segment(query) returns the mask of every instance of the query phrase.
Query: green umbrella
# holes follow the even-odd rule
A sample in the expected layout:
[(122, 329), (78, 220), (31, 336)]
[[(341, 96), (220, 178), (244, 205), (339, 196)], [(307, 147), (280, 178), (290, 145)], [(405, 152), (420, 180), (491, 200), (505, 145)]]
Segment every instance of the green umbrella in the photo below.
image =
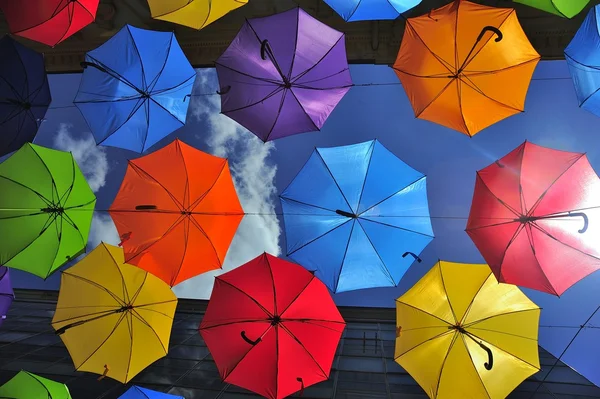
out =
[(66, 385), (44, 378), (26, 371), (20, 371), (17, 375), (0, 387), (0, 398), (21, 399), (71, 399), (71, 396)]
[(51, 149), (27, 143), (0, 165), (0, 255), (0, 265), (22, 270), (36, 275), (45, 279), (63, 265), (85, 251), (96, 199), (71, 153)]
[(590, 0), (514, 0), (514, 2), (523, 4), (566, 18), (572, 18), (578, 14), (586, 7)]

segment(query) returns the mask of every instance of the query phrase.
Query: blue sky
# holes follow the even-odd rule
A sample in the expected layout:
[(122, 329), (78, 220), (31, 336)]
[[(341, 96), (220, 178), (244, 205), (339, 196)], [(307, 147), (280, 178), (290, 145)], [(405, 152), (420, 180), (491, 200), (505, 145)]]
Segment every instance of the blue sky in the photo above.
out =
[[(483, 131), (472, 138), (426, 121), (415, 119), (407, 98), (394, 73), (388, 66), (352, 65), (351, 70), (355, 83), (390, 83), (394, 84), (352, 88), (332, 114), (321, 132), (301, 134), (265, 144), (220, 113), (216, 96), (193, 97), (186, 126), (158, 143), (152, 150), (162, 147), (177, 137), (200, 149), (216, 155), (229, 157), (244, 209), (249, 213), (280, 213), (281, 209), (277, 196), (290, 182), (306, 161), (315, 147), (347, 145), (376, 138), (406, 163), (427, 175), (429, 200), (435, 238), (421, 255), (423, 262), (414, 264), (396, 288), (371, 289), (337, 294), (333, 296), (339, 305), (394, 307), (394, 301), (424, 275), (438, 259), (469, 263), (484, 263), (483, 259), (464, 230), (471, 202), (476, 172), (512, 150), (526, 139), (540, 145), (569, 151), (586, 152), (593, 167), (600, 172), (600, 137), (599, 118), (579, 108), (565, 61), (541, 62), (534, 75), (527, 98), (525, 113), (511, 117)], [(98, 209), (107, 209), (119, 188), (129, 158), (138, 157), (135, 153), (119, 149), (95, 146), (88, 129), (77, 109), (72, 107), (50, 110), (35, 141), (39, 144), (73, 151), (98, 195)], [(570, 288), (561, 298), (524, 289), (532, 300), (543, 308), (539, 344), (559, 356), (578, 329), (546, 326), (578, 326), (584, 323), (600, 303), (600, 271)], [(275, 254), (286, 245), (281, 222), (274, 216), (249, 216), (243, 222), (228, 254), (225, 270), (238, 266), (265, 251)], [(600, 352), (600, 329), (587, 328), (582, 331), (562, 359), (600, 386), (600, 356), (580, 356), (592, 350)], [(50, 81), (54, 107), (70, 106), (78, 87), (80, 75), (51, 75)], [(208, 298), (215, 272), (182, 283), (175, 290), (180, 297)], [(101, 240), (111, 243), (118, 242), (112, 223), (105, 213), (98, 213), (94, 221), (89, 250)], [(34, 276), (15, 271), (11, 274), (15, 287), (58, 289), (60, 278), (57, 273), (45, 282)], [(218, 86), (214, 70), (199, 70), (195, 93), (214, 93)], [(590, 321), (589, 326), (600, 326), (600, 312)]]

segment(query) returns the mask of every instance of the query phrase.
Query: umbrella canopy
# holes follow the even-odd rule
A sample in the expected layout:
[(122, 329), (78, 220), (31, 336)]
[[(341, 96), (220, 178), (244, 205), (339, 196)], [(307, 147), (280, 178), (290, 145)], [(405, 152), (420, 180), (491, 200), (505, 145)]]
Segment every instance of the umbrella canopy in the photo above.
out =
[(6, 18), (11, 33), (23, 37), (51, 46), (55, 46), (93, 22), (96, 17), (99, 0), (30, 0), (26, 3), (12, 0), (0, 0), (0, 7)]
[(174, 131), (185, 125), (189, 101), (185, 101), (190, 94), (197, 74), (189, 63), (175, 37), (174, 32), (161, 32), (142, 29), (127, 25), (101, 46), (87, 53), (82, 64), (84, 70), (79, 89), (74, 102), (86, 120), (98, 144), (122, 148), (141, 153)]
[(9, 269), (0, 265), (0, 327), (5, 318), (14, 298), (14, 294), (10, 280)]
[(247, 20), (229, 47), (216, 62), (216, 66), (220, 87), (222, 113), (231, 118), (265, 141), (272, 140), (299, 133), (320, 130), (333, 110), (352, 85), (346, 55), (344, 34), (321, 23), (298, 7), (275, 15)]
[(557, 15), (566, 18), (572, 18), (581, 12), (588, 4), (590, 0), (514, 0), (515, 3), (520, 3)]
[(517, 287), (497, 282), (487, 265), (463, 264), (440, 261), (416, 284), (397, 300), (397, 332), (395, 359), (419, 384), (431, 398), (482, 398), (499, 399), (504, 398), (525, 379), (540, 370), (537, 339), (539, 321), (541, 309), (526, 297)]
[(287, 248), (287, 256), (312, 271), (334, 292), (339, 292), (372, 287), (395, 286), (415, 260), (421, 261), (418, 255), (433, 238), (427, 196), (426, 177), (400, 160), (380, 143), (376, 140), (353, 145), (316, 149), (302, 169), (280, 196), (283, 210)]
[(600, 267), (600, 249), (597, 244), (597, 238), (600, 234), (600, 181), (591, 166), (585, 154), (554, 150), (525, 142), (500, 160), (477, 172), (474, 194), (466, 231), (494, 272), (499, 281), (522, 286), (556, 295), (560, 295), (571, 286)]
[(59, 297), (52, 325), (70, 353), (76, 370), (96, 373), (126, 383), (150, 364), (167, 355), (172, 324), (177, 301), (176, 296), (164, 282), (141, 269), (125, 263), (123, 252), (120, 248), (102, 243), (75, 265), (62, 273)]
[(600, 6), (596, 6), (591, 8), (584, 21), (565, 50), (565, 56), (574, 85), (579, 104), (579, 106), (600, 117)]
[(71, 396), (66, 385), (42, 377), (26, 371), (22, 370), (6, 383), (0, 387), (0, 398), (17, 399), (71, 399)]
[(137, 386), (133, 386), (117, 399), (185, 399), (181, 396), (172, 395), (144, 388)]
[(422, 0), (323, 0), (347, 22), (361, 21), (366, 20), (386, 20), (395, 19), (401, 14), (418, 5)]
[(248, 3), (248, 0), (220, 0), (216, 1), (210, 0), (171, 0), (167, 1), (161, 0), (148, 0), (152, 18), (170, 22), (196, 29), (201, 29), (236, 9)]
[(0, 229), (3, 233), (3, 238), (0, 242), (0, 264), (28, 272), (45, 279), (59, 268), (85, 251), (96, 199), (71, 153), (51, 149), (28, 143), (0, 164)]
[(4, 36), (0, 41), (0, 88), (0, 156), (10, 153), (20, 148), (24, 143), (32, 141), (38, 131), (39, 123), (44, 117), (51, 102), (51, 98), (43, 55), (25, 47), (8, 36)]
[(416, 117), (440, 124), (470, 136), (493, 124), (514, 114), (523, 112), (525, 99), (531, 77), (540, 57), (528, 40), (519, 23), (514, 9), (489, 7), (462, 0), (457, 0), (424, 16), (407, 19), (405, 31), (398, 56), (393, 66), (410, 100)]
[(244, 388), (269, 398), (280, 399), (328, 378), (333, 360), (345, 323), (325, 286), (313, 275), (301, 267), (265, 253), (236, 269), (216, 277), (209, 304), (200, 326), (200, 333), (210, 351), (224, 381)]
[(244, 214), (234, 187), (227, 160), (204, 153), (180, 141), (176, 140), (167, 146), (149, 155), (130, 161), (121, 187), (109, 211), (121, 236), (126, 261), (150, 272), (172, 286), (204, 272), (222, 267), (227, 251)]

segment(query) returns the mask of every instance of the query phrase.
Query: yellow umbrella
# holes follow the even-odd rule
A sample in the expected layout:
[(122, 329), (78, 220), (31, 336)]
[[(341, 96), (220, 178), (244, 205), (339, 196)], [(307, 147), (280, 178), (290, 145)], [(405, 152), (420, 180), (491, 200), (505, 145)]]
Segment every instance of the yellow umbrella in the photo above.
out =
[(101, 244), (83, 259), (62, 274), (59, 298), (52, 325), (65, 344), (77, 370), (101, 374), (126, 383), (146, 367), (168, 353), (168, 347), (177, 298), (168, 285), (158, 278), (137, 267), (124, 263), (123, 249), (105, 244)]
[(406, 293), (397, 299), (397, 335), (395, 351), (395, 359), (419, 384), (431, 398), (491, 399), (504, 398), (525, 379), (539, 370), (538, 337), (538, 328), (541, 309), (530, 300), (514, 285), (499, 284), (488, 266), (484, 264), (463, 264), (440, 261), (416, 284)]
[(166, 21), (190, 27), (196, 29), (201, 29), (232, 11), (248, 3), (248, 0), (148, 0), (152, 18)]

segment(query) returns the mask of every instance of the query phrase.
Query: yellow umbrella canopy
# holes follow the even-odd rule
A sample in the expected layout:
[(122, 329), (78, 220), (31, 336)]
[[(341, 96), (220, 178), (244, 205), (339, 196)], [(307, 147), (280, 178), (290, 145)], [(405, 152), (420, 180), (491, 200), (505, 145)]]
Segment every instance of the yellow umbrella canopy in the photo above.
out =
[(102, 243), (75, 265), (62, 273), (58, 302), (52, 325), (65, 344), (77, 370), (95, 373), (126, 383), (150, 364), (167, 355), (173, 319), (178, 299), (168, 285), (158, 278), (137, 267), (124, 263), (124, 254), (121, 248)]
[(463, 264), (440, 261), (416, 284), (397, 300), (397, 336), (395, 350), (395, 359), (419, 384), (431, 398), (493, 399), (504, 398), (525, 379), (539, 370), (538, 335), (539, 320), (541, 309), (525, 296), (516, 286), (498, 283), (488, 266), (484, 264)]
[(148, 0), (152, 18), (170, 22), (196, 29), (201, 29), (232, 11), (248, 3), (248, 0)]

